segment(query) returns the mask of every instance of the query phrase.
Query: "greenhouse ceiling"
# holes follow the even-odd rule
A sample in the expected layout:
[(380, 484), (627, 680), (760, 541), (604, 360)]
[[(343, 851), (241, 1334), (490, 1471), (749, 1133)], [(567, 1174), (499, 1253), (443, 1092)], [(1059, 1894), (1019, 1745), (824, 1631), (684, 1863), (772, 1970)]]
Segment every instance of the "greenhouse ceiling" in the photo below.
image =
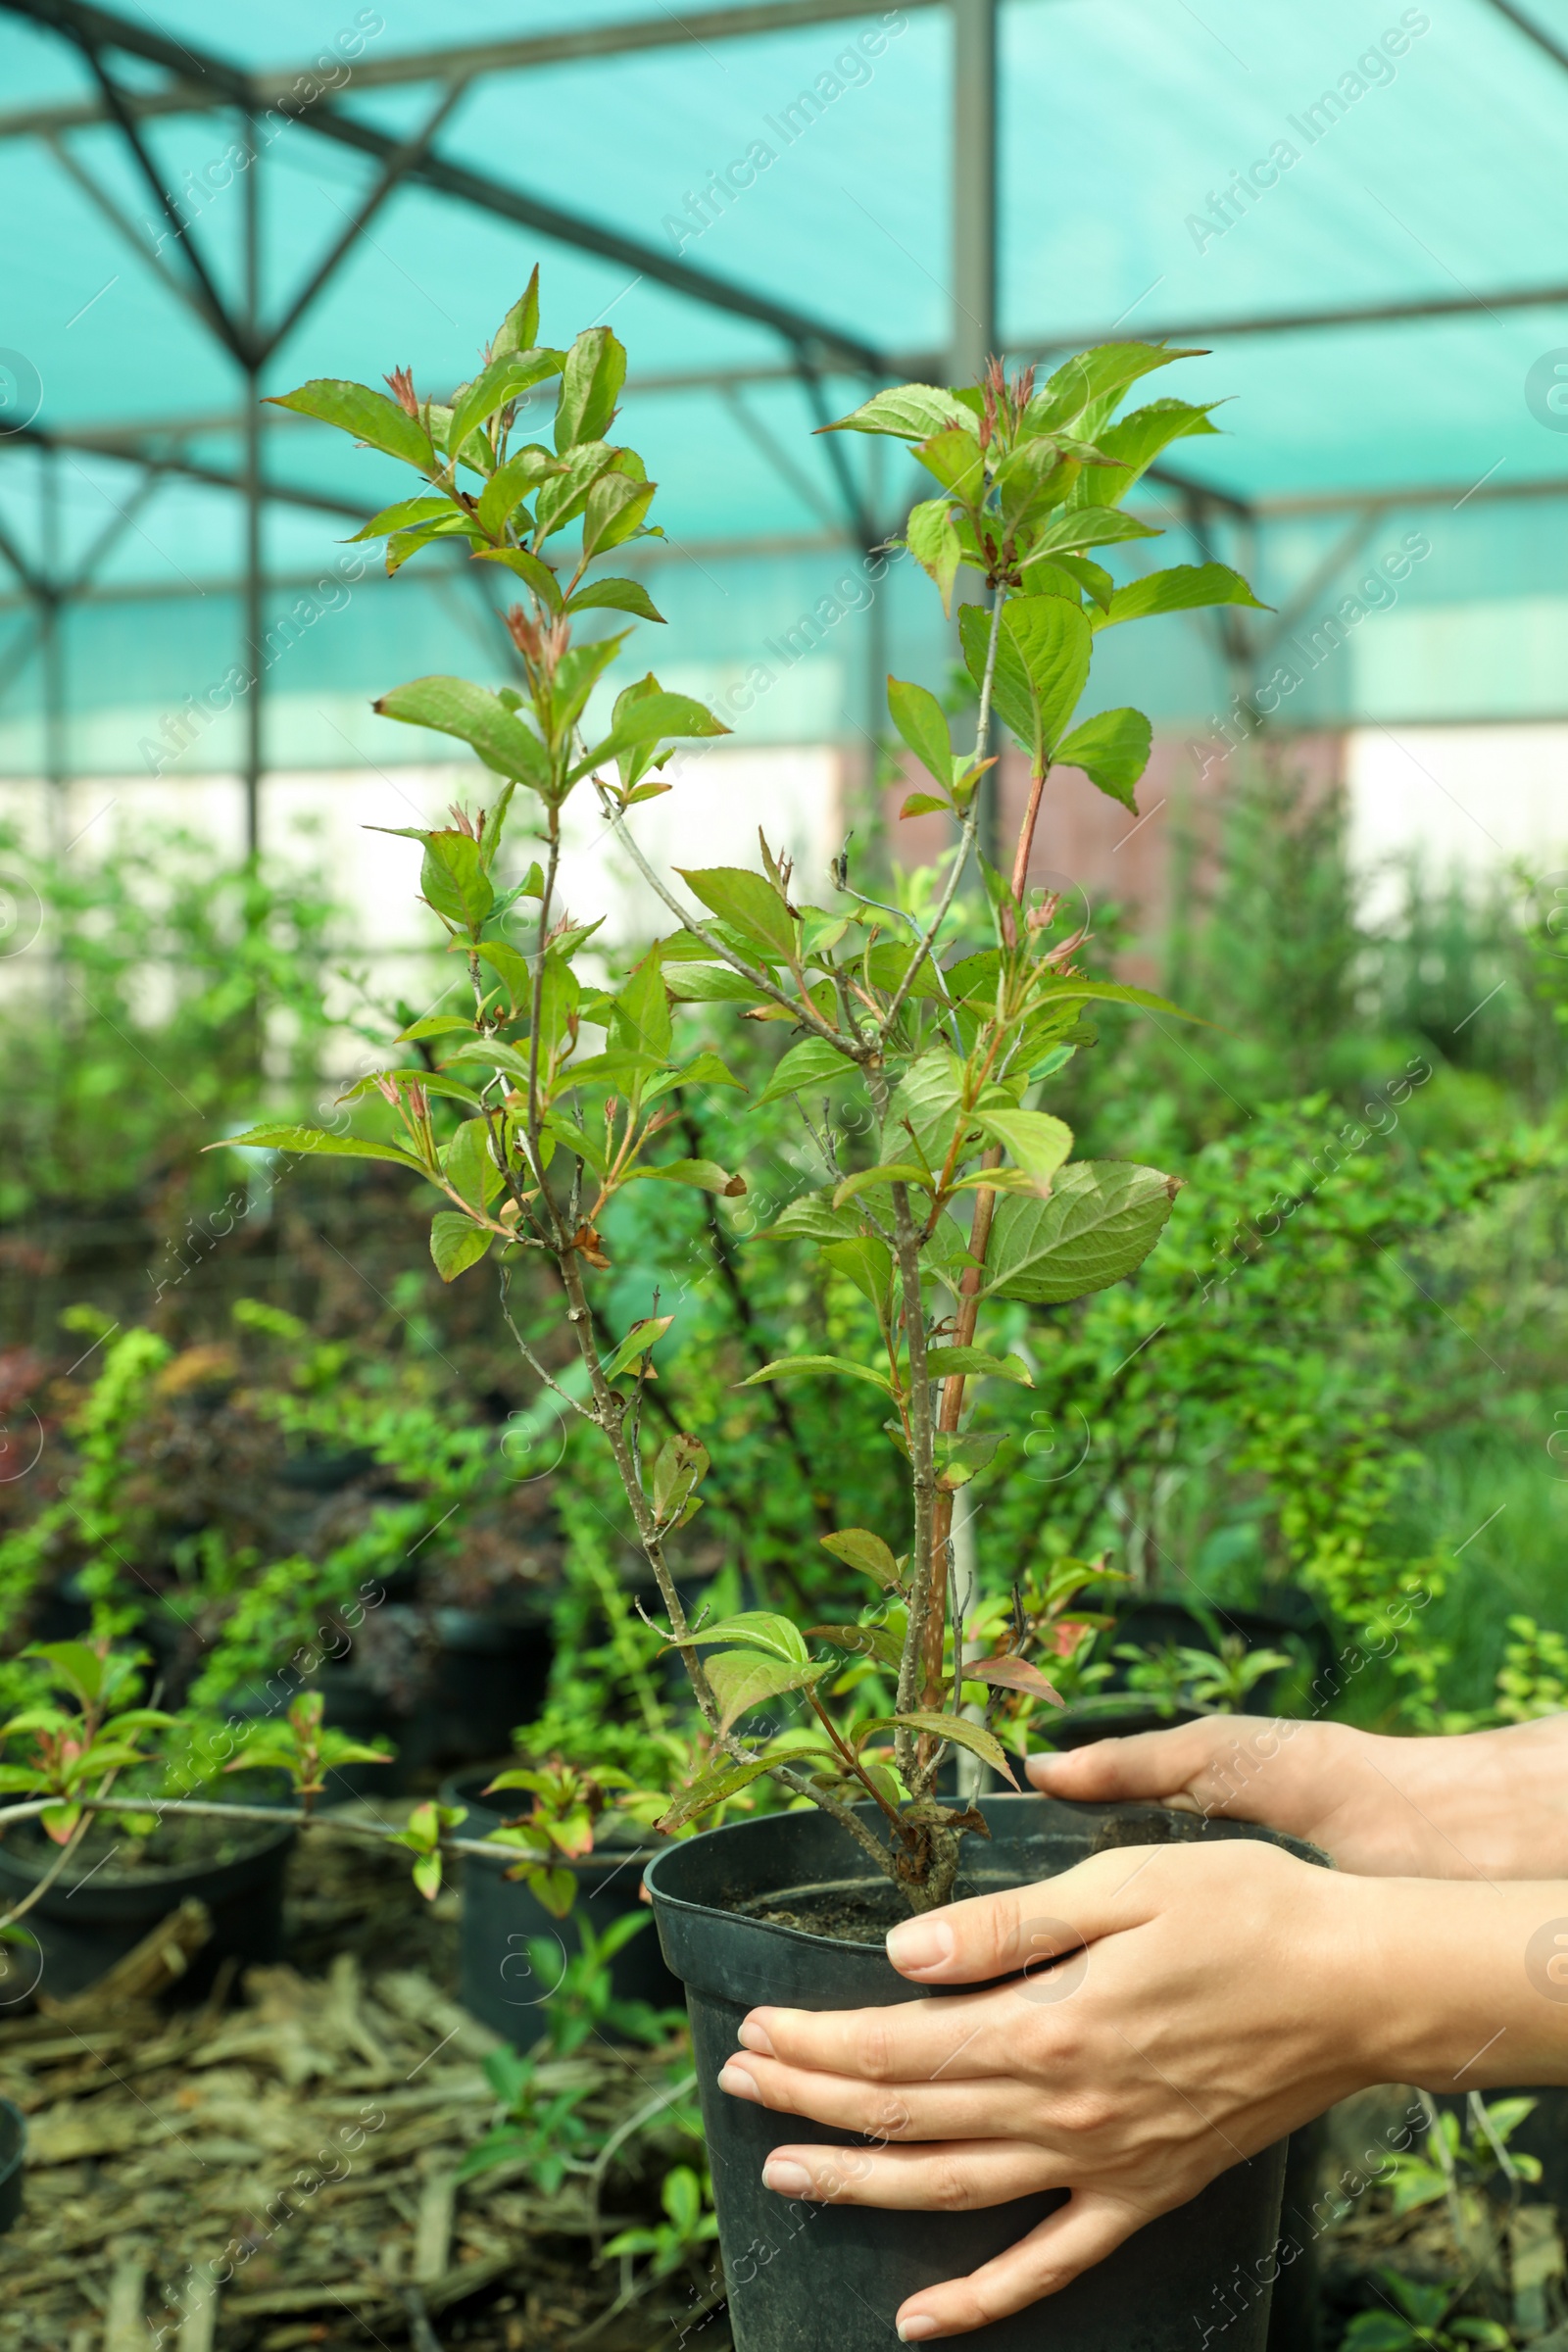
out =
[[(537, 261), (551, 341), (606, 319), (632, 355), (620, 430), (647, 456), (668, 540), (644, 552), (670, 624), (661, 674), (710, 693), (763, 665), (779, 685), (735, 724), (743, 741), (849, 740), (875, 728), (887, 664), (943, 657), (943, 626), (917, 582), (872, 556), (916, 492), (903, 450), (812, 435), (878, 381), (971, 378), (990, 349), (1020, 363), (1125, 337), (1201, 346), (1168, 380), (1187, 397), (1224, 399), (1223, 437), (1189, 444), (1151, 486), (1146, 517), (1249, 568), (1273, 612), (1157, 623), (1137, 690), (1163, 724), (1195, 726), (1292, 669), (1291, 725), (1568, 716), (1568, 7), (1563, 0), (912, 0), (885, 12), (792, 0), (675, 10), (657, 0), (498, 7), (475, 0), (288, 0), (244, 13), (169, 0), (156, 15), (51, 0), (0, 0), (0, 184), (11, 228), (0, 389), (0, 770), (16, 777), (337, 767), (429, 754), (369, 713), (368, 699), (412, 667), (504, 668), (507, 650), (485, 567), (439, 562), (385, 582), (341, 544), (399, 485), (390, 463), (261, 402), (316, 374), (378, 380), (400, 364), (438, 397), (464, 378)], [(230, 666), (252, 662), (266, 690), (220, 709)]]

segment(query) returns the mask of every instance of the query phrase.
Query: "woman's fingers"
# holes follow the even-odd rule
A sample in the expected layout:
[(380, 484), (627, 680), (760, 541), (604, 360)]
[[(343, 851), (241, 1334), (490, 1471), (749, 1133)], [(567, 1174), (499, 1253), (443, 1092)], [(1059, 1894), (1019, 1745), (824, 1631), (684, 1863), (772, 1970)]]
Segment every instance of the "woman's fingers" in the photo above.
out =
[(742, 2049), (812, 2072), (837, 2074), (874, 2084), (931, 2081), (943, 2074), (963, 2078), (1010, 2076), (1016, 2060), (1016, 2020), (1012, 2020), (1012, 2047), (1009, 2043), (1004, 1994), (986, 1992), (938, 2000), (912, 2000), (882, 2008), (815, 2013), (767, 2007), (752, 2010), (737, 2032)]
[(1066, 2185), (1062, 2159), (1026, 2142), (981, 2140), (946, 2142), (936, 2146), (903, 2145), (864, 2149), (790, 2143), (772, 2150), (762, 2169), (763, 2185), (786, 2197), (892, 2209), (960, 2211), (988, 2207), (1045, 2189)]
[(902, 2306), (897, 2316), (898, 2335), (902, 2342), (919, 2342), (961, 2334), (1008, 2316), (1061, 2289), (1111, 2252), (1152, 2216), (1117, 2198), (1075, 2191), (1069, 2201), (1011, 2248), (968, 2277), (919, 2291)]
[[(1223, 1724), (1211, 1718), (1168, 1730), (1092, 1742), (1076, 1749), (1029, 1757), (1025, 1768), (1031, 1784), (1051, 1794), (1082, 1800), (1152, 1799), (1156, 1801), (1185, 1795), (1197, 1802), (1195, 1783), (1207, 1774), (1220, 1752), (1238, 1747), (1247, 1735), (1266, 1734), (1274, 1728), (1262, 1719), (1226, 1718)], [(1213, 1810), (1231, 1809), (1220, 1803)]]
[(998, 2080), (868, 2084), (841, 2075), (811, 2072), (742, 2052), (725, 2064), (716, 2081), (724, 2092), (768, 2108), (887, 2140), (1005, 2139), (1036, 2135), (1030, 2126), (1040, 2120), (1041, 2099), (1032, 2086)]

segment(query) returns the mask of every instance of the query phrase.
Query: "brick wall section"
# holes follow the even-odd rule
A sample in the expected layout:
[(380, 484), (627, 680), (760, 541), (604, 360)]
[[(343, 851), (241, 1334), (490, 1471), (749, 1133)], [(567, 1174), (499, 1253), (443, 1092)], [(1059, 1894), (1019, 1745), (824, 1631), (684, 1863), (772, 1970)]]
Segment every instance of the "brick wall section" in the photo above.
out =
[[(1047, 783), (1031, 862), (1030, 883), (1043, 886), (1049, 877), (1081, 894), (1090, 914), (1114, 903), (1138, 944), (1121, 960), (1122, 977), (1147, 985), (1157, 976), (1154, 946), (1165, 927), (1178, 861), (1174, 847), (1184, 831), (1196, 845), (1195, 880), (1200, 888), (1211, 863), (1236, 757), (1222, 744), (1174, 735), (1155, 738), (1150, 764), (1137, 792), (1138, 816), (1102, 793), (1079, 770), (1054, 770)], [(913, 771), (906, 786), (886, 794), (885, 815), (893, 857), (906, 868), (933, 861), (952, 841), (952, 823), (938, 814), (898, 819), (905, 791), (929, 788), (928, 779)], [(1344, 737), (1336, 732), (1280, 737), (1272, 754), (1288, 768), (1304, 775), (1313, 791), (1329, 792), (1344, 781)], [(1028, 765), (1020, 753), (1009, 750), (1002, 760), (1002, 837), (1014, 843), (1028, 796)]]

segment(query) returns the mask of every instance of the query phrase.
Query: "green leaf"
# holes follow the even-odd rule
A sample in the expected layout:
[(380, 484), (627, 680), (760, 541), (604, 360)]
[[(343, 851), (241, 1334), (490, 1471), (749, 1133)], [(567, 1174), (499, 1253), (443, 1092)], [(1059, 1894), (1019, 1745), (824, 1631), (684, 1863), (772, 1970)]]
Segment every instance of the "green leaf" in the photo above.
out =
[(710, 1455), (701, 1442), (684, 1433), (676, 1433), (667, 1439), (656, 1457), (652, 1475), (652, 1497), (656, 1517), (663, 1524), (679, 1515), (710, 1468)]
[(476, 929), (490, 911), (495, 898), (479, 845), (473, 838), (458, 830), (426, 832), (420, 878), (421, 895), (435, 911), (452, 922)]
[(855, 1212), (834, 1210), (827, 1195), (800, 1199), (786, 1206), (776, 1221), (757, 1238), (767, 1239), (804, 1239), (831, 1242), (857, 1237), (862, 1229)]
[(582, 551), (584, 562), (638, 535), (658, 486), (614, 466), (598, 478), (589, 492), (584, 511)]
[(504, 1177), (494, 1158), (490, 1123), (482, 1116), (463, 1122), (442, 1155), (442, 1173), (465, 1200), (485, 1208), (503, 1189)]
[(327, 423), (353, 434), (358, 440), (409, 464), (423, 472), (433, 472), (438, 462), (421, 423), (408, 416), (396, 402), (366, 386), (344, 379), (313, 379), (286, 396), (273, 396), (267, 402)]
[(522, 1014), (532, 1004), (532, 972), (527, 957), (505, 942), (481, 939), (476, 952), (506, 985), (510, 1004), (514, 1014)]
[(889, 1719), (893, 1724), (950, 1741), (982, 1758), (1004, 1777), (1015, 1789), (1018, 1785), (1005, 1753), (997, 1738), (982, 1725), (973, 1723), (959, 1716), (932, 1711), (921, 1710), (898, 1714)]
[(446, 439), (448, 452), (455, 457), (461, 455), (471, 433), (507, 403), (551, 376), (562, 373), (566, 356), (555, 350), (533, 350), (520, 353), (507, 353), (493, 360), (468, 386), (454, 406)]
[(1196, 435), (1215, 435), (1215, 429), (1208, 421), (1209, 409), (1167, 397), (1134, 412), (1114, 425), (1097, 432), (1097, 444), (1103, 455), (1117, 461), (1112, 468), (1087, 467), (1073, 493), (1080, 504), (1117, 504), (1157, 456), (1175, 439)]
[(860, 1363), (834, 1355), (812, 1354), (777, 1359), (761, 1368), (738, 1385), (749, 1386), (779, 1378), (810, 1374), (841, 1374), (858, 1379), (876, 1387), (887, 1395), (892, 1395), (892, 1384), (887, 1377)]
[[(1089, 596), (1102, 612), (1107, 611), (1114, 591), (1114, 582), (1109, 572), (1087, 557), (1064, 553), (1058, 554), (1049, 570), (1053, 574), (1064, 573)], [(1042, 565), (1041, 588), (1048, 589), (1047, 567)]]
[(948, 500), (944, 498), (919, 503), (910, 510), (905, 529), (906, 546), (940, 590), (945, 613), (951, 620), (953, 588), (962, 558), (962, 541), (950, 514)]
[(927, 1349), (927, 1370), (934, 1379), (953, 1376), (1001, 1378), (1025, 1387), (1033, 1387), (1033, 1381), (1023, 1360), (1013, 1353), (1001, 1357), (974, 1347), (940, 1347)]
[(1025, 572), (1037, 562), (1050, 558), (1059, 564), (1062, 553), (1086, 547), (1162, 535), (1160, 530), (1118, 509), (1100, 507), (1064, 508), (1039, 529), (1030, 552), (1021, 559), (1019, 568)]
[(1222, 564), (1209, 563), (1197, 565), (1179, 565), (1146, 575), (1114, 590), (1103, 625), (1108, 626), (1133, 618), (1229, 603), (1266, 612), (1241, 575)]
[(654, 622), (663, 623), (664, 617), (656, 608), (646, 588), (638, 580), (611, 577), (591, 582), (574, 592), (566, 602), (565, 611), (570, 614), (591, 609), (605, 609), (627, 612)]
[(935, 795), (917, 792), (906, 796), (899, 810), (900, 817), (905, 818), (925, 813), (953, 813), (953, 804)]
[(495, 361), (513, 353), (532, 350), (536, 346), (539, 316), (539, 267), (535, 265), (523, 294), (508, 313), (491, 343), (489, 357)]
[(955, 499), (973, 508), (985, 493), (985, 456), (968, 419), (964, 424), (951, 424), (927, 437), (914, 452), (921, 463)]
[(1108, 344), (1093, 348), (1062, 363), (1031, 402), (1025, 414), (1024, 430), (1029, 433), (1060, 431), (1083, 415), (1085, 410), (1119, 393), (1146, 373), (1185, 357), (1203, 356), (1199, 350), (1129, 342)]
[(443, 1282), (450, 1283), (461, 1273), (484, 1257), (495, 1238), (458, 1211), (440, 1211), (434, 1215), (430, 1240), (431, 1257)]
[(614, 1027), (619, 1041), (633, 1051), (648, 1054), (661, 1060), (668, 1054), (672, 1039), (672, 1024), (662, 977), (661, 950), (656, 944), (639, 962), (614, 998)]
[(642, 1364), (660, 1339), (668, 1331), (674, 1320), (673, 1314), (641, 1319), (633, 1325), (603, 1366), (606, 1379), (614, 1379)]
[[(768, 1084), (757, 1099), (759, 1105), (782, 1099), (808, 1089), (831, 1084), (854, 1074), (855, 1065), (824, 1039), (808, 1038), (790, 1049), (781, 1058)], [(755, 991), (747, 988), (746, 995), (755, 995)]]
[(630, 688), (618, 701), (611, 734), (596, 745), (574, 773), (584, 773), (622, 753), (666, 738), (712, 738), (731, 732), (704, 704), (685, 694), (658, 690), (633, 700)]
[(479, 497), (476, 513), (481, 527), (489, 534), (499, 535), (520, 504), (543, 479), (560, 473), (562, 462), (540, 444), (529, 444), (514, 453), (493, 473)]
[(870, 1531), (862, 1529), (837, 1530), (820, 1540), (823, 1546), (837, 1559), (868, 1574), (885, 1589), (897, 1592), (903, 1589), (898, 1564), (891, 1549), (883, 1540)]
[(860, 1235), (853, 1239), (830, 1242), (822, 1246), (821, 1256), (831, 1268), (854, 1283), (874, 1306), (882, 1306), (889, 1297), (893, 1262), (888, 1246), (875, 1236)]
[(853, 1655), (868, 1657), (896, 1673), (902, 1664), (903, 1642), (888, 1628), (876, 1625), (843, 1625), (825, 1624), (808, 1628), (808, 1639), (826, 1642)]
[(235, 1136), (224, 1137), (220, 1144), (205, 1147), (208, 1151), (225, 1148), (267, 1149), (382, 1160), (407, 1166), (423, 1173), (423, 1164), (414, 1153), (401, 1146), (328, 1134), (322, 1131), (288, 1124), (268, 1123)]
[(726, 1731), (739, 1719), (765, 1702), (793, 1690), (808, 1688), (834, 1669), (830, 1664), (791, 1665), (753, 1649), (726, 1651), (706, 1661), (708, 1678), (720, 1706), (720, 1732)]
[(726, 1758), (711, 1767), (687, 1788), (679, 1793), (655, 1826), (662, 1834), (670, 1836), (735, 1794), (771, 1768), (769, 1758), (758, 1756), (735, 1762)]
[(1155, 1170), (1133, 1163), (1092, 1160), (1069, 1163), (1056, 1177), (1051, 1199), (1039, 1201), (1006, 1195), (998, 1203), (988, 1253), (989, 1280), (984, 1296), (1021, 1299), (1034, 1304), (1061, 1303), (1101, 1290), (1134, 1270), (1151, 1251), (1168, 1217), (1175, 1190), (1172, 1180)]
[(790, 1664), (806, 1664), (809, 1656), (800, 1632), (789, 1619), (772, 1612), (744, 1611), (692, 1635), (691, 1642), (698, 1645), (736, 1644)]
[(462, 678), (434, 674), (395, 688), (372, 706), (379, 713), (403, 722), (427, 728), (466, 741), (489, 767), (543, 791), (551, 782), (550, 760), (542, 743), (495, 695)]
[(1003, 1145), (1026, 1175), (1045, 1192), (1071, 1151), (1073, 1135), (1063, 1122), (1045, 1112), (1011, 1109), (986, 1109), (973, 1113), (974, 1122), (988, 1138)]
[[(1033, 595), (1012, 599), (1004, 610), (993, 683), (993, 706), (1038, 764), (1051, 758), (1087, 682), (1093, 636), (1082, 607), (1061, 597)], [(977, 685), (984, 681), (991, 628), (991, 613), (978, 606), (960, 608), (960, 634), (966, 663)]]
[(744, 1175), (728, 1171), (718, 1163), (703, 1158), (683, 1158), (656, 1165), (638, 1165), (629, 1171), (626, 1181), (658, 1181), (674, 1183), (706, 1191), (722, 1197), (739, 1198), (748, 1191)]
[(763, 875), (742, 868), (721, 867), (710, 869), (676, 869), (705, 906), (777, 959), (787, 961), (796, 952), (796, 926), (782, 892)]
[(946, 713), (934, 695), (920, 685), (904, 682), (889, 676), (887, 690), (889, 710), (900, 736), (945, 791), (950, 791), (956, 771)]
[(1102, 712), (1085, 722), (1056, 746), (1055, 763), (1081, 768), (1102, 791), (1136, 813), (1135, 788), (1147, 765), (1152, 743), (1152, 724), (1145, 714), (1128, 707)]
[(598, 325), (578, 335), (565, 356), (555, 422), (555, 445), (560, 452), (579, 444), (602, 440), (613, 417), (626, 371), (626, 352), (610, 328)]
[(936, 1181), (926, 1169), (912, 1162), (894, 1162), (880, 1164), (855, 1173), (837, 1186), (833, 1196), (833, 1206), (840, 1207), (860, 1193), (891, 1183), (902, 1182), (930, 1190)]
[(553, 613), (560, 614), (564, 608), (562, 594), (553, 571), (543, 559), (526, 549), (517, 547), (476, 548), (472, 560), (501, 564), (525, 582)]
[(387, 536), (415, 525), (461, 514), (448, 497), (426, 496), (398, 502), (383, 510), (343, 543), (348, 544)]
[(954, 424), (970, 421), (962, 405), (952, 392), (921, 384), (910, 384), (880, 391), (848, 416), (816, 430), (824, 432), (846, 430), (922, 441)]

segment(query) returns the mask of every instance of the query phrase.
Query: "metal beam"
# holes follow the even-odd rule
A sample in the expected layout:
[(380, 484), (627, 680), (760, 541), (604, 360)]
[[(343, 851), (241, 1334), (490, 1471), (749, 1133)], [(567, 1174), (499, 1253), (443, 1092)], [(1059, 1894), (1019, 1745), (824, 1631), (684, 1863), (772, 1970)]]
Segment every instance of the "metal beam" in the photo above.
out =
[[(186, 458), (176, 450), (128, 447), (121, 434), (31, 426), (15, 428), (7, 437), (12, 443), (28, 444), (42, 449), (63, 448), (193, 480), (215, 489), (244, 493), (244, 478)], [(261, 495), (269, 502), (295, 506), (364, 523), (375, 510), (372, 506), (295, 485), (265, 479)], [(233, 419), (233, 430), (244, 432), (243, 419)], [(6, 552), (2, 534), (0, 552)]]
[[(353, 86), (368, 88), (522, 72), (555, 65), (799, 30), (866, 15), (865, 7), (855, 0), (760, 0), (760, 4), (637, 19), (516, 38), (352, 60), (350, 72)], [(103, 121), (101, 110), (78, 104), (15, 110), (0, 117), (0, 140), (55, 133)], [(189, 77), (169, 90), (122, 92), (128, 110), (140, 117), (207, 111), (217, 102)], [(246, 76), (252, 101), (263, 109), (280, 104), (297, 89), (306, 70), (254, 72)], [(906, 10), (940, 6), (943, 0), (903, 0)]]
[(997, 0), (950, 0), (953, 41), (951, 140), (952, 219), (949, 382), (963, 385), (979, 382), (988, 359), (997, 351), (997, 115), (996, 92)]
[(1568, 69), (1568, 52), (1510, 0), (1488, 0), (1488, 4), (1504, 17), (1558, 65)]
[[(848, 332), (723, 277), (695, 270), (672, 255), (491, 177), (426, 152), (410, 169), (407, 176), (435, 191), (661, 283), (688, 299), (770, 329), (818, 364), (844, 363), (857, 372), (885, 376), (889, 371), (883, 355)], [(81, 44), (118, 48), (155, 64), (202, 93), (207, 105), (274, 111), (316, 135), (368, 156), (384, 166), (397, 157), (404, 142), (325, 103), (279, 97), (268, 107), (246, 74), (223, 58), (186, 46), (80, 0), (0, 0), (0, 9), (62, 32)]]
[[(1171, 342), (1186, 343), (1341, 327), (1375, 326), (1507, 310), (1568, 306), (1568, 282), (1541, 286), (1496, 290), (1484, 295), (1433, 296), (1375, 304), (1247, 316), (1201, 321), (1162, 323), (1140, 330), (1140, 339), (1151, 343)], [(1118, 339), (1117, 323), (1019, 346), (1022, 357), (1042, 360)]]

